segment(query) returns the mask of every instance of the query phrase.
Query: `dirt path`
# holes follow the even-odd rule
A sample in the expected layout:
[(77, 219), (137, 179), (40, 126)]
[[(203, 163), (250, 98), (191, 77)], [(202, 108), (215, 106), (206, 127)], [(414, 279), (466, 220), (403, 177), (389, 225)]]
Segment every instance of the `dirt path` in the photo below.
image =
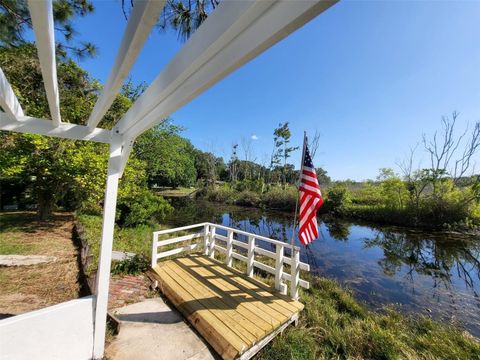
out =
[(69, 213), (56, 213), (51, 221), (36, 221), (34, 212), (11, 212), (7, 213), (0, 213), (0, 254), (37, 255), (46, 255), (58, 258), (55, 262), (44, 264), (16, 267), (0, 267), (0, 316), (6, 314), (19, 314), (79, 297), (80, 286), (77, 280), (79, 272), (77, 261), (78, 252), (72, 240), (73, 216)]

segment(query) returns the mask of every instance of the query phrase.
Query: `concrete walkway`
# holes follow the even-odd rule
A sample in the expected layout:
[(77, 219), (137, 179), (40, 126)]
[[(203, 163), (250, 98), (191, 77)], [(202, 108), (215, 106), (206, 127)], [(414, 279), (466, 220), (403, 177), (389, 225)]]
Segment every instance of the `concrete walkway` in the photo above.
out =
[(27, 266), (53, 262), (57, 260), (57, 258), (52, 256), (36, 255), (0, 255), (0, 266)]
[(153, 298), (114, 310), (113, 315), (121, 322), (120, 331), (108, 347), (106, 354), (108, 359), (115, 360), (207, 360), (216, 358), (200, 337), (184, 322), (182, 317), (179, 313), (172, 309), (160, 298)]

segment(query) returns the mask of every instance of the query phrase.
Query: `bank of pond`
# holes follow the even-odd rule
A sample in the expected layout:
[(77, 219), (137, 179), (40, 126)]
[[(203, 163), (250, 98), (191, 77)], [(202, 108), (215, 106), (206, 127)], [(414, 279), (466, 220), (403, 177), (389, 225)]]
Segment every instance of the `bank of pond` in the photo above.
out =
[[(301, 248), (301, 260), (311, 265), (311, 289), (301, 293), (301, 300), (306, 305), (298, 327), (289, 329), (258, 356), (263, 359), (369, 358), (377, 359), (419, 358), (426, 359), (440, 358), (480, 359), (480, 299), (478, 293), (480, 286), (480, 241), (478, 237), (451, 233), (429, 232), (390, 226), (374, 226), (364, 223), (354, 223), (328, 216), (319, 218), (320, 238), (306, 248)], [(173, 199), (172, 204), (175, 209), (164, 221), (166, 227), (174, 227), (209, 221), (289, 242), (293, 231), (293, 214), (289, 213), (234, 206), (226, 206), (211, 202), (188, 199)], [(158, 226), (145, 225), (134, 228), (119, 228), (115, 233), (114, 250), (132, 251), (149, 257), (152, 230)], [(80, 215), (80, 221), (86, 224), (87, 232), (92, 239), (98, 239), (101, 221), (98, 217)]]

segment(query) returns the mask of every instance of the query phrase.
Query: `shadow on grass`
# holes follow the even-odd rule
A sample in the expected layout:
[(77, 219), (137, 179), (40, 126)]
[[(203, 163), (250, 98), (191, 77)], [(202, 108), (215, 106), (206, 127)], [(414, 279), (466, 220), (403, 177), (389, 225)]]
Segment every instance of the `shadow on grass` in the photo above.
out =
[(32, 233), (40, 231), (47, 231), (57, 227), (59, 222), (64, 222), (72, 219), (72, 214), (68, 213), (54, 213), (49, 220), (38, 220), (37, 214), (35, 212), (27, 211), (16, 211), (14, 212), (0, 212), (0, 232), (17, 231)]

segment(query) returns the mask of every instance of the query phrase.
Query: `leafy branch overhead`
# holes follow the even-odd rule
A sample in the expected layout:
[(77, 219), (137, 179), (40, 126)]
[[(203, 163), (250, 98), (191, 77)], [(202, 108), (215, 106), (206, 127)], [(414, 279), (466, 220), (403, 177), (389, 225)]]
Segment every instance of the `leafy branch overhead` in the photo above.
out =
[[(55, 23), (55, 29), (59, 35), (60, 33), (63, 40), (57, 41), (57, 54), (65, 59), (69, 53), (81, 58), (88, 56), (92, 57), (96, 55), (97, 49), (93, 43), (77, 40), (77, 33), (74, 26), (75, 19), (79, 17), (84, 17), (94, 12), (94, 6), (89, 0), (59, 0), (53, 2), (53, 15)], [(32, 23), (26, 0), (0, 0), (0, 45), (6, 47), (16, 47), (29, 42), (25, 37), (26, 32), (32, 29)]]

